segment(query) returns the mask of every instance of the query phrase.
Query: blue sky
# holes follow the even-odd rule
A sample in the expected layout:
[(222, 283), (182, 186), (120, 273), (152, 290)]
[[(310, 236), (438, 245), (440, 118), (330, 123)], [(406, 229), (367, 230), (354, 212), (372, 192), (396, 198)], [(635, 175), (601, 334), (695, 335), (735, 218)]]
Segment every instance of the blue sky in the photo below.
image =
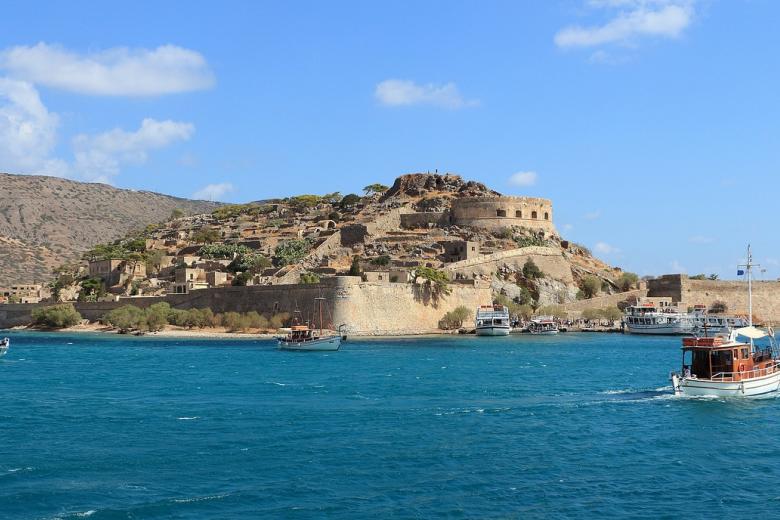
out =
[(118, 7), (104, 2), (6, 3), (0, 37), (0, 171), (50, 174), (190, 197), (196, 195), (237, 202), (301, 193), (356, 192), (371, 182), (391, 183), (398, 174), (439, 169), (484, 182), (501, 192), (553, 198), (556, 224), (563, 236), (587, 246), (608, 262), (639, 273), (704, 272), (731, 278), (750, 241), (769, 279), (780, 277), (776, 239), (780, 121), (778, 64), (780, 4), (772, 0), (578, 0), (449, 2), (222, 2), (135, 2)]

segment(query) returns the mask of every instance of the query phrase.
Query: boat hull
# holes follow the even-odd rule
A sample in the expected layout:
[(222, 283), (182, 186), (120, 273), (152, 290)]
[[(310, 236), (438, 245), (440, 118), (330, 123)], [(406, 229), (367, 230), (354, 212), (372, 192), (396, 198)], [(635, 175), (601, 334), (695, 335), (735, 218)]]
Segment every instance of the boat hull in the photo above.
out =
[(676, 374), (672, 375), (671, 380), (676, 395), (692, 397), (733, 397), (740, 398), (761, 396), (777, 392), (780, 387), (780, 370), (765, 376), (737, 381), (716, 381), (701, 379), (681, 377)]
[(511, 328), (507, 326), (483, 326), (476, 328), (476, 335), (481, 336), (509, 336)]
[(529, 330), (530, 334), (537, 335), (557, 335), (559, 332), (559, 330), (549, 330), (537, 331)]
[(300, 342), (288, 341), (281, 339), (279, 341), (279, 348), (282, 350), (297, 351), (335, 351), (339, 350), (342, 340), (341, 336), (329, 336), (327, 337), (319, 338)]
[(630, 334), (663, 335), (687, 335), (693, 333), (693, 326), (674, 324), (676, 325), (632, 325), (626, 324), (626, 328)]

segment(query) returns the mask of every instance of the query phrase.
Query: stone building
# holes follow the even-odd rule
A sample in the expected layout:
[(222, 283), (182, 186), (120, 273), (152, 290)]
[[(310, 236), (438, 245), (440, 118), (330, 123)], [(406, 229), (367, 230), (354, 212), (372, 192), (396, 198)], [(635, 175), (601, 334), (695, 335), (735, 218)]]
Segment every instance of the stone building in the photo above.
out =
[(23, 285), (14, 285), (7, 288), (0, 288), (0, 303), (20, 303), (24, 304), (33, 303), (38, 303), (47, 296), (44, 293), (42, 285), (38, 284), (25, 284)]
[(469, 259), (474, 258), (480, 255), (480, 242), (459, 240), (450, 240), (448, 241), (442, 241), (438, 242), (444, 247), (444, 262), (456, 262)]
[(498, 197), (466, 197), (453, 200), (451, 206), (451, 223), (458, 226), (494, 230), (512, 226), (520, 226), (532, 229), (541, 230), (547, 233), (557, 234), (553, 221), (552, 203), (549, 199), (526, 197), (500, 196)]
[(147, 274), (145, 262), (139, 261), (129, 261), (121, 259), (108, 259), (89, 262), (89, 276), (95, 278), (101, 278), (107, 287), (111, 287), (123, 284), (130, 278), (136, 278), (140, 279), (145, 278)]

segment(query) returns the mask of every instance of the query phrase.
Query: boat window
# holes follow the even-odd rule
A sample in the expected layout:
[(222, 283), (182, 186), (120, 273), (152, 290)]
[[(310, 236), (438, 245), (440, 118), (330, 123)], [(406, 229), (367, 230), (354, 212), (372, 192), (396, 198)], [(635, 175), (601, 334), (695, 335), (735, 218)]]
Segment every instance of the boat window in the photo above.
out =
[(745, 348), (742, 349), (742, 359), (748, 359), (749, 357), (749, 349)]
[(739, 359), (739, 351), (738, 349), (734, 349), (733, 354), (735, 359)]

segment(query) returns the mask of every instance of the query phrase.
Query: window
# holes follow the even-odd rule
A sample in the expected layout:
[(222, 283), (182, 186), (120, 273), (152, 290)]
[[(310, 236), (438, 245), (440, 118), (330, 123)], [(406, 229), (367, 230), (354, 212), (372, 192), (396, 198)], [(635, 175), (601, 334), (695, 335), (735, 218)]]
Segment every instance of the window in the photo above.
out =
[(533, 219), (537, 219), (538, 217), (538, 215), (536, 211), (532, 211), (531, 218)]
[(549, 220), (549, 216), (548, 212), (545, 212), (544, 214), (544, 218), (545, 220)]
[(506, 217), (506, 211), (502, 209), (497, 209), (496, 212), (497, 217)]
[(515, 217), (518, 218), (522, 218), (522, 211), (520, 210), (516, 210), (515, 213)]

